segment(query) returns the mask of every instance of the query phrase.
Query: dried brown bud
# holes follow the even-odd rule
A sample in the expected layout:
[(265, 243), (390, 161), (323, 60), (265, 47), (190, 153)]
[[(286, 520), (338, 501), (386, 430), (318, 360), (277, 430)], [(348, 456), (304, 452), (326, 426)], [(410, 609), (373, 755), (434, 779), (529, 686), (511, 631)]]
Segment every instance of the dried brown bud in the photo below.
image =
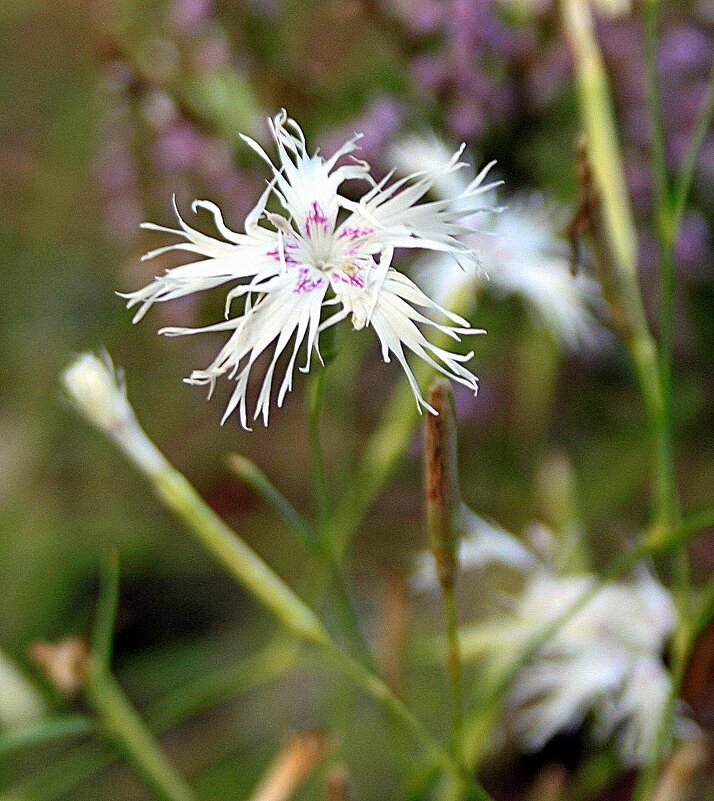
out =
[(698, 736), (683, 743), (672, 756), (668, 763), (663, 768), (658, 785), (653, 796), (653, 801), (686, 801), (690, 796), (693, 782), (696, 775), (706, 764), (709, 757), (709, 752), (704, 736)]
[(443, 588), (453, 587), (456, 576), (458, 545), (460, 531), (461, 503), (458, 482), (457, 440), (451, 388), (447, 381), (439, 378), (431, 387), (429, 394), (429, 403), (439, 414), (427, 414), (424, 447), (426, 484), (427, 521), (438, 578)]
[(577, 144), (576, 164), (579, 188), (578, 206), (569, 226), (567, 232), (571, 247), (571, 269), (576, 273), (580, 258), (580, 250), (583, 239), (587, 239), (592, 252), (596, 274), (612, 316), (612, 323), (627, 340), (631, 335), (629, 319), (626, 310), (626, 303), (629, 298), (629, 288), (623, 285), (623, 278), (617, 267), (617, 261), (610, 241), (602, 204), (589, 158), (587, 138), (581, 134)]
[(353, 797), (350, 785), (349, 778), (346, 768), (342, 765), (337, 765), (329, 772), (326, 782), (327, 797), (328, 801), (350, 801)]
[(280, 751), (251, 797), (251, 801), (288, 801), (306, 780), (331, 748), (331, 742), (324, 732), (317, 730), (311, 730), (291, 739)]
[(76, 695), (82, 687), (85, 679), (89, 654), (89, 648), (86, 642), (76, 637), (69, 637), (55, 644), (43, 642), (36, 643), (30, 651), (30, 657), (45, 673), (50, 683), (63, 693), (70, 696)]

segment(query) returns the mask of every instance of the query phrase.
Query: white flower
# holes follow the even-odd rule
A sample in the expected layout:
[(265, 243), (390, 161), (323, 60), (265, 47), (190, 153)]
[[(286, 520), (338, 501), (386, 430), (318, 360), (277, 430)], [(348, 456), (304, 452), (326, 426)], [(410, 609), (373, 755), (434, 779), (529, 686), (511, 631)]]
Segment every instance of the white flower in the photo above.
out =
[[(537, 195), (519, 195), (508, 201), (508, 213), (470, 216), (462, 222), (474, 232), (466, 240), (479, 255), (478, 267), (472, 264), (463, 269), (441, 254), (430, 254), (418, 260), (413, 272), (429, 294), (442, 304), (461, 291), (475, 296), (481, 287), (501, 296), (516, 295), (523, 299), (538, 322), (551, 330), (561, 344), (568, 349), (595, 348), (603, 341), (604, 330), (592, 312), (599, 302), (599, 290), (596, 282), (584, 275), (573, 276), (570, 269), (568, 248), (555, 232), (565, 227), (565, 215), (559, 207)], [(402, 171), (408, 172), (420, 163), (424, 170), (443, 161), (447, 148), (437, 139), (411, 138), (395, 149), (393, 155)], [(443, 176), (433, 187), (440, 196), (457, 195), (468, 178), (463, 171)]]
[[(144, 227), (181, 236), (183, 241), (148, 253), (144, 258), (152, 258), (171, 249), (182, 250), (205, 258), (168, 271), (141, 290), (126, 295), (129, 307), (138, 306), (135, 322), (154, 304), (231, 282), (240, 282), (226, 294), (226, 321), (200, 329), (168, 328), (161, 332), (173, 336), (205, 331), (232, 331), (231, 336), (209, 368), (193, 371), (188, 383), (209, 385), (211, 393), (218, 378), (224, 375), (237, 383), (222, 420), (238, 408), (242, 427), (248, 428), (247, 393), (251, 370), (260, 355), (272, 348), (272, 355), (258, 395), (254, 416), (268, 423), (273, 377), (281, 354), (290, 353), (276, 398), (279, 407), (292, 386), (294, 366), (303, 342), (308, 353), (302, 371), (309, 371), (313, 348), (319, 357), (319, 333), (349, 316), (356, 330), (371, 325), (379, 337), (385, 362), (393, 354), (402, 365), (418, 403), (433, 412), (422, 397), (405, 355), (405, 347), (447, 376), (477, 392), (477, 378), (463, 366), (474, 354), (455, 354), (429, 342), (418, 326), (431, 326), (459, 342), (462, 334), (484, 333), (430, 299), (411, 280), (390, 266), (395, 248), (417, 248), (445, 254), (464, 265), (473, 259), (472, 249), (459, 238), (468, 231), (459, 221), (479, 210), (478, 196), (497, 185), (483, 183), (491, 164), (477, 176), (463, 183), (454, 197), (420, 203), (440, 177), (457, 172), (465, 166), (458, 159), (464, 147), (432, 169), (419, 171), (393, 182), (390, 175), (376, 185), (370, 177), (368, 164), (358, 161), (337, 167), (338, 159), (356, 150), (357, 135), (328, 159), (308, 154), (301, 128), (282, 111), (269, 123), (279, 153), (276, 167), (259, 144), (247, 137), (242, 137), (271, 168), (272, 180), (246, 221), (244, 234), (227, 228), (218, 207), (208, 201), (195, 201), (192, 208), (210, 211), (223, 240), (211, 238), (189, 227), (175, 210), (181, 230), (148, 224)], [(343, 181), (350, 179), (368, 180), (372, 186), (356, 203), (339, 192)], [(239, 316), (228, 318), (233, 300), (245, 300)], [(449, 324), (436, 323), (418, 309), (442, 314)], [(273, 197), (285, 213), (272, 213), (265, 208)], [(321, 319), (322, 307), (334, 305), (338, 308), (328, 319)]]
[[(519, 673), (508, 699), (513, 725), (528, 750), (540, 750), (555, 734), (572, 731), (580, 726), (588, 713), (595, 713), (595, 736), (602, 740), (616, 732), (616, 740), (622, 760), (629, 765), (639, 764), (652, 749), (672, 683), (660, 655), (675, 626), (676, 614), (673, 602), (666, 590), (651, 576), (643, 574), (636, 582), (615, 582), (603, 588), (541, 647), (536, 655)], [(530, 578), (507, 624), (515, 640), (525, 646), (529, 639), (573, 605), (595, 582), (594, 576), (558, 577), (539, 571)]]
[[(500, 564), (520, 570), (535, 566), (536, 556), (514, 536), (496, 524), (480, 517), (464, 505), (462, 509), (461, 529), (462, 537), (460, 541), (458, 554), (460, 571), (468, 571), (482, 569), (495, 564)], [(415, 569), (410, 581), (411, 588), (416, 591), (436, 590), (440, 586), (438, 582), (432, 552), (427, 550), (418, 554)]]
[[(641, 564), (632, 580), (612, 582), (601, 589), (550, 636), (518, 671), (506, 699), (507, 725), (527, 751), (538, 751), (556, 734), (576, 731), (591, 714), (595, 722), (591, 733), (601, 742), (613, 736), (624, 764), (639, 765), (651, 751), (671, 688), (671, 679), (662, 659), (663, 651), (676, 626), (677, 612), (669, 591)], [(551, 624), (569, 611), (597, 584), (597, 577), (592, 574), (558, 575), (548, 546), (542, 554), (539, 548), (529, 547), (507, 531), (466, 511), (463, 526), (471, 534), (461, 542), (462, 584), (468, 583), (468, 571), (502, 563), (522, 572), (522, 585), (503, 594), (489, 596), (501, 600), (499, 607), (485, 606), (478, 621), (459, 630), (462, 658), (467, 661), (481, 660), (488, 676), (497, 677), (509, 671)], [(411, 584), (416, 591), (436, 586), (433, 567), (422, 555)], [(558, 540), (541, 525), (539, 539)]]

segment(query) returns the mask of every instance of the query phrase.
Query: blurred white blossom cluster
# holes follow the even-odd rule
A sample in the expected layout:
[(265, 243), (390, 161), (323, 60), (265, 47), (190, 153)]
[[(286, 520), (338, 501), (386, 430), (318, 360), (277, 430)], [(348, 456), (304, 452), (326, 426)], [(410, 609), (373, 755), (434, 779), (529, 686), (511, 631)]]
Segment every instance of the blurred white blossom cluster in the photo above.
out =
[[(572, 733), (587, 723), (591, 737), (601, 743), (614, 738), (621, 760), (628, 766), (641, 764), (654, 747), (663, 710), (671, 693), (671, 679), (662, 655), (676, 624), (676, 608), (668, 590), (641, 564), (633, 578), (605, 585), (547, 639), (517, 673), (507, 697), (505, 730), (515, 736), (525, 752), (538, 752), (557, 734)], [(519, 573), (518, 589), (501, 592), (497, 607), (484, 610), (485, 616), (460, 631), (464, 661), (481, 663), (492, 677), (501, 675), (520, 660), (540, 634), (592, 591), (598, 580), (594, 573), (567, 573), (557, 566), (558, 537), (543, 525), (533, 525), (525, 542), (464, 508), (464, 535), (459, 552), (464, 586), (479, 572), (499, 564)], [(412, 585), (419, 590), (436, 587), (436, 578), (427, 555), (422, 555)]]
[[(527, 306), (538, 324), (549, 329), (562, 347), (568, 350), (598, 350), (604, 343), (607, 333), (596, 317), (601, 302), (598, 284), (585, 274), (572, 275), (567, 244), (561, 235), (567, 224), (567, 211), (555, 201), (537, 193), (521, 193), (506, 199), (507, 213), (497, 215), (493, 196), (488, 196), (489, 206), (462, 220), (472, 231), (465, 239), (478, 256), (478, 264), (462, 266), (447, 254), (430, 252), (418, 259), (413, 268), (416, 279), (437, 302), (444, 304), (463, 294), (476, 297), (483, 291), (492, 293), (497, 297), (517, 296)], [(442, 163), (449, 153), (447, 146), (435, 137), (412, 136), (399, 143), (393, 150), (391, 157), (405, 175), (418, 169), (429, 170)], [(433, 189), (440, 198), (456, 196), (471, 178), (467, 170), (442, 174)]]

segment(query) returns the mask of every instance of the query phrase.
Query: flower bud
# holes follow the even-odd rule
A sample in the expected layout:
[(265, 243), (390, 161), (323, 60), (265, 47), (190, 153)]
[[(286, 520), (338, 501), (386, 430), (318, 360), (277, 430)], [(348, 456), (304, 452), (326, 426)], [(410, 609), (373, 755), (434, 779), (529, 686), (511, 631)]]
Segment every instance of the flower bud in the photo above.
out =
[(61, 376), (62, 385), (67, 395), (79, 411), (93, 423), (105, 431), (114, 432), (134, 416), (126, 397), (126, 392), (121, 374), (115, 369), (108, 354), (97, 355), (88, 352), (80, 355), (65, 369)]
[(427, 523), (439, 582), (443, 588), (453, 587), (456, 577), (458, 546), (461, 516), (461, 502), (458, 484), (457, 441), (451, 389), (447, 381), (439, 378), (431, 387), (429, 394), (429, 403), (438, 414), (427, 414), (424, 447), (426, 483)]

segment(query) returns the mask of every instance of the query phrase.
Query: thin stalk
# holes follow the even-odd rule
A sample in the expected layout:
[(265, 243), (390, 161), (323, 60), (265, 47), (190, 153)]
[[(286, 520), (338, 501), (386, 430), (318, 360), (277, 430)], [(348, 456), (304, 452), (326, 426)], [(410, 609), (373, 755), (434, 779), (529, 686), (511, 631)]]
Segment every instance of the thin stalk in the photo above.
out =
[(312, 468), (311, 472), (318, 524), (320, 530), (329, 516), (329, 497), (324, 458), (320, 438), (320, 415), (324, 390), (324, 383), (327, 370), (323, 368), (317, 370), (310, 380), (308, 389), (309, 445)]
[(710, 74), (707, 100), (695, 127), (694, 134), (681, 169), (674, 182), (673, 201), (673, 227), (678, 232), (695, 175), (697, 160), (710, 126), (714, 112), (714, 65)]
[(612, 248), (620, 270), (627, 275), (630, 283), (636, 283), (637, 235), (625, 180), (625, 171), (621, 155), (610, 87), (595, 33), (588, 0), (563, 0), (563, 19), (565, 31), (574, 59), (580, 112), (588, 140), (588, 147), (593, 156), (593, 168), (598, 191), (603, 200), (605, 217)]
[(460, 762), (464, 760), (464, 726), (462, 665), (460, 649), (454, 587), (443, 592), (446, 616), (447, 654), (447, 667), (450, 680), (452, 699), (452, 742), (454, 758)]
[(18, 730), (13, 730), (0, 734), (0, 757), (21, 750), (47, 744), (53, 741), (86, 736), (95, 732), (96, 728), (92, 719), (85, 715), (75, 714), (52, 718), (24, 726)]
[[(114, 423), (108, 428), (102, 422), (97, 425), (110, 436), (148, 480), (165, 506), (184, 522), (207, 551), (231, 573), (238, 582), (275, 615), (292, 634), (317, 648), (336, 667), (350, 677), (380, 704), (384, 710), (422, 745), (431, 757), (441, 765), (445, 772), (458, 776), (463, 774), (461, 767), (455, 763), (450, 754), (431, 735), (381, 679), (335, 643), (313, 610), (206, 504), (187, 479), (173, 467), (141, 428), (131, 410), (123, 407), (120, 425)], [(475, 797), (486, 800), (490, 797), (473, 781)]]
[(253, 462), (237, 454), (232, 454), (228, 460), (229, 466), (237, 476), (243, 480), (262, 497), (265, 502), (289, 525), (304, 545), (318, 556), (331, 581), (334, 589), (333, 605), (343, 631), (347, 635), (363, 662), (374, 669), (374, 660), (359, 622), (359, 618), (352, 602), (343, 568), (333, 555), (326, 541), (292, 505)]
[(196, 797), (186, 782), (174, 769), (148, 729), (115, 680), (103, 666), (90, 657), (86, 676), (85, 693), (97, 714), (101, 725), (107, 735), (124, 754), (155, 795), (163, 801), (195, 801)]
[(119, 599), (119, 558), (116, 550), (112, 550), (103, 555), (100, 573), (100, 589), (91, 649), (95, 659), (107, 670), (109, 670), (112, 656), (114, 631)]
[[(669, 196), (669, 181), (667, 171), (665, 145), (657, 69), (657, 37), (659, 17), (659, 0), (649, 0), (645, 7), (645, 43), (648, 105), (653, 133), (652, 158), (654, 169), (654, 205), (653, 224), (658, 246), (660, 288), (659, 311), (659, 371), (662, 400), (662, 449), (661, 464), (664, 506), (662, 510), (663, 524), (668, 525), (676, 518), (676, 494), (672, 448), (672, 374), (673, 352), (673, 310), (675, 294), (674, 269), (674, 250), (676, 235)], [(680, 574), (684, 565), (677, 567)]]
[(669, 518), (668, 511), (671, 497), (669, 447), (657, 350), (648, 326), (637, 275), (637, 235), (624, 177), (625, 173), (622, 159), (609, 82), (596, 36), (588, 0), (563, 0), (563, 21), (566, 35), (574, 58), (580, 111), (587, 141), (587, 160), (594, 184), (595, 220), (591, 231), (599, 279), (615, 325), (631, 357), (635, 370), (652, 439), (654, 484), (653, 491), (653, 517), (656, 524), (667, 530)]
[(314, 552), (318, 551), (320, 547), (318, 534), (306, 518), (298, 512), (288, 499), (275, 486), (260, 468), (251, 460), (239, 454), (231, 454), (227, 459), (228, 467), (238, 478), (249, 486), (292, 530), (303, 545)]

